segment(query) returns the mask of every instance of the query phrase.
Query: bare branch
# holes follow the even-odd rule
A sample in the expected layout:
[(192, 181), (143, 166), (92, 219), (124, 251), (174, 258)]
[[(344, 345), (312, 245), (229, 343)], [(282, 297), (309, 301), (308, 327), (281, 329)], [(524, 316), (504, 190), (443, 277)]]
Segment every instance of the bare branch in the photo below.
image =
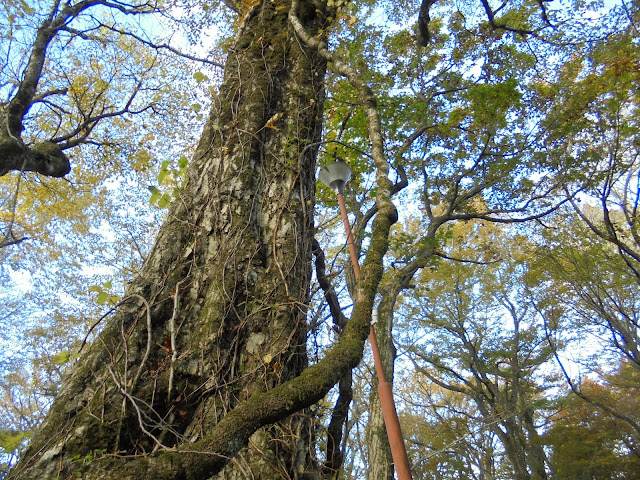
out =
[(537, 305), (533, 305), (541, 316), (544, 322), (545, 332), (546, 339), (563, 374), (567, 382), (573, 393), (583, 400), (591, 404), (612, 416), (627, 423), (631, 427), (638, 433), (640, 433), (640, 425), (630, 417), (620, 413), (608, 406), (586, 395), (579, 386), (575, 384), (575, 383), (567, 371), (559, 355), (556, 343), (551, 339), (551, 331), (547, 322), (547, 317)]
[(441, 258), (461, 263), (481, 265), (489, 265), (498, 263), (503, 260), (500, 258), (495, 260), (489, 261), (485, 261), (466, 259), (458, 258), (449, 256), (440, 251), (435, 250), (433, 254)]
[[(211, 65), (220, 68), (224, 68), (224, 65), (218, 62), (204, 58), (188, 54), (177, 49), (166, 43), (156, 43), (145, 39), (133, 33), (114, 27), (114, 26), (101, 23), (100, 26), (108, 29), (120, 35), (132, 38), (140, 43), (149, 47), (155, 50), (166, 50), (180, 57), (197, 62)], [(66, 26), (65, 30), (75, 35), (82, 36), (85, 34), (78, 30)]]
[(324, 293), (325, 299), (327, 301), (335, 326), (341, 331), (346, 326), (347, 319), (342, 312), (337, 294), (326, 273), (325, 256), (323, 251), (318, 241), (314, 238), (312, 242), (312, 249), (313, 253), (316, 258), (316, 276), (320, 285)]

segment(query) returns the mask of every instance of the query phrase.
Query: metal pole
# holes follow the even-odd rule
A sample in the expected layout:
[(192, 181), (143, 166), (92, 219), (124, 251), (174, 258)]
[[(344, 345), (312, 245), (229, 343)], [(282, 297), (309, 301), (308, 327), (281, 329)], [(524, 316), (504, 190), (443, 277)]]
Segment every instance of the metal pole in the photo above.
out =
[[(390, 384), (386, 382), (376, 336), (373, 324), (370, 330), (369, 339), (373, 353), (375, 367), (378, 379), (378, 391), (382, 407), (384, 420), (395, 469), (399, 480), (412, 480), (408, 458), (406, 451)], [(338, 192), (337, 197), (343, 222), (347, 236), (347, 241), (349, 249), (355, 277), (357, 282), (360, 275), (360, 270), (344, 201), (342, 193)]]

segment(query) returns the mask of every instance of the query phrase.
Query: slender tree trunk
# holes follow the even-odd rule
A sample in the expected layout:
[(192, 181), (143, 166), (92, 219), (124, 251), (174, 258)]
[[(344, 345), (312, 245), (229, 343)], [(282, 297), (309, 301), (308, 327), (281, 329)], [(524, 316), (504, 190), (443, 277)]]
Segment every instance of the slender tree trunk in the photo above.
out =
[(531, 468), (533, 480), (545, 480), (548, 478), (546, 468), (546, 457), (543, 446), (543, 442), (535, 427), (532, 411), (529, 409), (524, 411), (522, 415), (525, 428), (528, 434), (527, 450), (528, 462)]
[[(513, 469), (513, 478), (517, 480), (546, 480), (547, 476), (544, 464), (544, 454), (541, 441), (533, 424), (533, 420), (530, 412), (526, 412), (503, 419), (498, 423), (493, 423), (490, 428), (500, 439), (505, 449), (506, 455)], [(509, 412), (516, 410), (516, 405), (511, 405), (498, 407), (495, 398), (492, 405), (486, 398), (475, 396), (476, 403), (485, 418), (495, 418), (501, 412)], [(531, 424), (527, 425), (528, 420)]]
[[(378, 379), (374, 372), (372, 377), (371, 390), (369, 398), (369, 418), (366, 435), (369, 467), (367, 471), (367, 480), (393, 480), (394, 476), (393, 462), (378, 390)], [(393, 317), (393, 311), (398, 293), (395, 289), (391, 292), (386, 292), (378, 309), (378, 322), (375, 328), (386, 381), (393, 386), (394, 366), (396, 351), (391, 336)]]
[[(80, 470), (86, 478), (120, 478), (117, 473), (103, 477), (91, 470), (109, 456), (143, 456), (199, 441), (236, 405), (300, 374), (306, 366), (306, 312), (309, 290), (313, 220), (316, 143), (320, 138), (325, 65), (312, 50), (302, 48), (287, 20), (288, 0), (264, 1), (247, 13), (242, 30), (228, 56), (224, 80), (189, 171), (183, 191), (172, 207), (139, 277), (135, 279), (101, 335), (83, 355), (64, 384), (48, 416), (10, 477), (22, 479), (71, 478)], [(315, 471), (308, 444), (314, 439), (302, 414), (254, 433), (248, 446), (220, 475), (224, 478), (302, 478)], [(135, 478), (210, 478), (208, 467), (185, 472), (176, 458), (163, 455), (154, 462), (155, 474), (127, 472)], [(305, 1), (298, 14), (313, 35), (325, 22), (315, 5)], [(238, 450), (234, 436), (225, 440), (231, 453)]]

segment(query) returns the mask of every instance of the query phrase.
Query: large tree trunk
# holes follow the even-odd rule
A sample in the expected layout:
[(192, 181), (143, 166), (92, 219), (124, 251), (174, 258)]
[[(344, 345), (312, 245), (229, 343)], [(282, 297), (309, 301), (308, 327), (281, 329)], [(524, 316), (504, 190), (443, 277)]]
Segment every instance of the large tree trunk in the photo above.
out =
[[(303, 49), (287, 21), (288, 0), (264, 1), (247, 14), (242, 30), (228, 56), (223, 83), (189, 171), (185, 187), (171, 208), (141, 275), (134, 280), (109, 323), (66, 380), (48, 416), (10, 477), (23, 479), (70, 478), (79, 470), (88, 478), (102, 478), (97, 468), (110, 460), (114, 479), (120, 477), (110, 456), (142, 456), (155, 451), (157, 456), (127, 472), (133, 478), (207, 478), (217, 470), (210, 465), (184, 470), (179, 459), (159, 453), (178, 445), (184, 455), (190, 455), (185, 446), (199, 441), (240, 403), (296, 376), (306, 367), (306, 312), (309, 290), (313, 225), (315, 156), (321, 128), (324, 64), (312, 49)], [(301, 478), (314, 470), (309, 448), (311, 430), (302, 417), (291, 416), (283, 422), (257, 431), (248, 446), (221, 474), (225, 478)], [(305, 1), (298, 14), (311, 34), (316, 34), (325, 21), (315, 5)], [(242, 439), (231, 436), (215, 440), (229, 443), (228, 451), (234, 453)]]

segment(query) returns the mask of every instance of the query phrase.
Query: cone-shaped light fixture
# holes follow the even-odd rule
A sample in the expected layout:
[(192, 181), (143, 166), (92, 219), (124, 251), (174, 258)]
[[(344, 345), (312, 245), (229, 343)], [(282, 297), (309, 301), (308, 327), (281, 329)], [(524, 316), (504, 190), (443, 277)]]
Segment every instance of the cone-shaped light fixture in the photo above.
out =
[(343, 194), (344, 185), (351, 177), (351, 170), (348, 164), (342, 160), (338, 160), (321, 167), (318, 178), (321, 182), (328, 186), (337, 193)]

